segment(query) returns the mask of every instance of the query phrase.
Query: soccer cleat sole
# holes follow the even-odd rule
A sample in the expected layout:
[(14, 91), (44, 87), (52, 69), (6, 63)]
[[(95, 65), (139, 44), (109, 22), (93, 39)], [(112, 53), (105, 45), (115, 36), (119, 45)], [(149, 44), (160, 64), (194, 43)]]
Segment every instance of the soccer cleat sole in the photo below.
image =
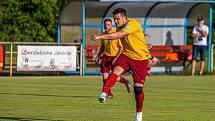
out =
[(100, 103), (104, 103), (105, 101), (105, 99), (103, 98), (99, 98)]
[(130, 93), (131, 93), (132, 87), (130, 83), (125, 87), (127, 88), (127, 92)]

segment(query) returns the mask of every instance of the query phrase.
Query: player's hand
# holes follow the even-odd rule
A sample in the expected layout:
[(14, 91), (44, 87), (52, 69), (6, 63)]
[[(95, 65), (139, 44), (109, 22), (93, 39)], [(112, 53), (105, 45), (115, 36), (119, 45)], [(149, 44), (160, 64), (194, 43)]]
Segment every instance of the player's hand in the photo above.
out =
[(101, 38), (99, 37), (101, 36), (96, 35), (92, 35), (91, 38), (91, 39), (95, 41)]
[(100, 56), (96, 58), (95, 61), (96, 64), (101, 64), (102, 60), (102, 57)]
[(96, 56), (95, 61), (96, 64), (100, 63), (99, 62), (99, 58), (100, 57)]
[(152, 49), (152, 47), (153, 47), (151, 43), (147, 43), (147, 47), (148, 49)]

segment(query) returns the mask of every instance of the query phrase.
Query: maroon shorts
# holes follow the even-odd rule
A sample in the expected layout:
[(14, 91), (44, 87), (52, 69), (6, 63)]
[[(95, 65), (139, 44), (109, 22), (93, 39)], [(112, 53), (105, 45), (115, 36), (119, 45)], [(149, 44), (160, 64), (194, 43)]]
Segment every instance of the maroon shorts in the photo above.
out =
[(101, 72), (104, 73), (108, 73), (113, 70), (114, 66), (113, 67), (112, 62), (116, 56), (108, 56), (104, 54), (102, 58), (102, 61), (100, 65), (101, 69)]
[(135, 86), (143, 86), (144, 84), (147, 73), (148, 61), (149, 60), (134, 60), (127, 56), (123, 54), (122, 53), (116, 61), (115, 66), (119, 66), (123, 68), (126, 71), (124, 72), (128, 72), (130, 70), (132, 71), (132, 75), (134, 80)]

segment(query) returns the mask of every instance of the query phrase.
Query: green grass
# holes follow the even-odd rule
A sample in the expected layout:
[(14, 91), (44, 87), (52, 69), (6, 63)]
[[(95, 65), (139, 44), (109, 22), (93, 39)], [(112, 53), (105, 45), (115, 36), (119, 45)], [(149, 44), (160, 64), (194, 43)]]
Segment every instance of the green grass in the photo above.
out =
[[(31, 120), (40, 121), (40, 120), (49, 121), (57, 120), (61, 121), (65, 120), (66, 121), (133, 121), (135, 114), (135, 108), (134, 93), (128, 94), (124, 86), (119, 83), (113, 88), (114, 98), (107, 100), (105, 104), (100, 104), (97, 99), (97, 97), (100, 92), (102, 84), (101, 77), (99, 76), (87, 76), (81, 79), (79, 76), (51, 76), (49, 77), (0, 77), (0, 121), (11, 121), (18, 120), (27, 121)], [(147, 79), (144, 87), (145, 95), (145, 101), (143, 110), (144, 114), (143, 120), (146, 121), (215, 121), (215, 76), (198, 76), (194, 77), (188, 76), (152, 76)], [(127, 77), (131, 80), (133, 78)]]

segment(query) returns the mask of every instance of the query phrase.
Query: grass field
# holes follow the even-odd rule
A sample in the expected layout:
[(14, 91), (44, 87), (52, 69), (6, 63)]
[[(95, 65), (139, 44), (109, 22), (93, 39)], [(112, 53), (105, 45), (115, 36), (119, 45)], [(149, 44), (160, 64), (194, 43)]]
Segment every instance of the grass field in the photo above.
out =
[[(32, 120), (38, 121), (42, 120), (47, 121), (103, 121), (133, 121), (135, 114), (135, 108), (134, 93), (128, 94), (124, 86), (119, 83), (113, 88), (114, 98), (107, 100), (105, 104), (100, 104), (97, 99), (99, 93), (102, 85), (101, 76), (88, 76), (81, 78), (77, 76), (51, 76), (45, 77), (0, 77), (0, 121), (11, 121), (18, 120), (25, 121)], [(197, 76), (193, 77), (189, 76), (152, 76), (147, 79), (144, 90), (145, 92), (144, 115), (143, 120), (146, 121), (215, 121), (215, 76)], [(132, 79), (131, 77), (127, 77), (128, 79)]]

